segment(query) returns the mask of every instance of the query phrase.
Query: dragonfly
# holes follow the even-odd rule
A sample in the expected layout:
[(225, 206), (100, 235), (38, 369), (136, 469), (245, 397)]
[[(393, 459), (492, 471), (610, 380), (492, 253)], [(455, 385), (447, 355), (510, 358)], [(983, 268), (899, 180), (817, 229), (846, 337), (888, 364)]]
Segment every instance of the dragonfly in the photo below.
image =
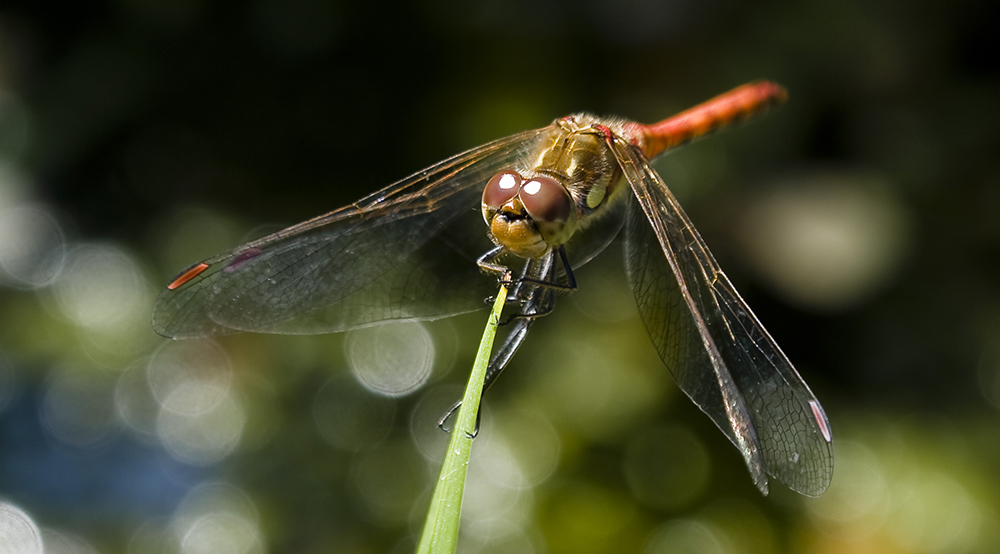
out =
[(515, 309), (506, 338), (491, 358), (485, 390), (508, 365), (535, 321), (553, 310), (558, 293), (577, 288), (573, 270), (594, 257), (617, 236), (624, 234), (625, 265), (639, 314), (662, 361), (680, 387), (738, 449), (757, 488), (766, 496), (771, 477), (803, 495), (818, 496), (828, 488), (834, 470), (831, 425), (816, 397), (734, 287), (664, 181), (649, 164), (654, 158), (714, 131), (763, 112), (786, 99), (785, 89), (771, 81), (748, 83), (655, 124), (644, 125), (622, 118), (578, 114), (558, 119), (546, 127), (501, 138), (446, 159), (344, 207), (198, 262), (171, 280), (154, 305), (153, 328), (170, 338), (192, 338), (243, 332), (303, 334), (345, 331), (395, 320), (432, 320), (482, 309), (494, 286), (484, 272), (512, 285), (507, 300)]

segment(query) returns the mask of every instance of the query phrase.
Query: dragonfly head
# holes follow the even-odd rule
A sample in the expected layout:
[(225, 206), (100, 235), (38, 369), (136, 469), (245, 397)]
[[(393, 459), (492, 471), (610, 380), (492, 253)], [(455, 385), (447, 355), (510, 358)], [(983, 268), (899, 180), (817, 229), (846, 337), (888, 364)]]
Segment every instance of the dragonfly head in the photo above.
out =
[(505, 170), (492, 177), (484, 189), (482, 204), (483, 215), (496, 242), (522, 258), (538, 258), (551, 247), (565, 243), (576, 230), (578, 215), (571, 195), (561, 183), (549, 176), (537, 176), (525, 180), (517, 171)]

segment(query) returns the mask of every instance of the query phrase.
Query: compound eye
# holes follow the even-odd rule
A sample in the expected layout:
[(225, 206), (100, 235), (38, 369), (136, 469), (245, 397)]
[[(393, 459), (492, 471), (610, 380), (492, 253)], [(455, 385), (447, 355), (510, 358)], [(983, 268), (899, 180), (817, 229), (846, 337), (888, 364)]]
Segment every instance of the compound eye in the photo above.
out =
[(538, 223), (547, 223), (564, 222), (570, 219), (574, 202), (568, 191), (559, 182), (552, 178), (544, 176), (538, 176), (524, 183), (521, 188), (520, 199), (526, 210), (533, 220)]
[(499, 173), (491, 178), (484, 189), (482, 202), (487, 207), (494, 210), (498, 210), (505, 204), (517, 195), (522, 182), (521, 176), (516, 172), (512, 170), (508, 170)]

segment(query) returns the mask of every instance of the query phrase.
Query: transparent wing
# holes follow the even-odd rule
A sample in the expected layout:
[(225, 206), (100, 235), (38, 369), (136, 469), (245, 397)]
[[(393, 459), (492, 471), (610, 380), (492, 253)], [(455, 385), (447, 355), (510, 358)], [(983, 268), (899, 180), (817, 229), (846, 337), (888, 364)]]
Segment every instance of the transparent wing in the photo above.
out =
[(827, 489), (833, 472), (833, 453), (829, 423), (818, 401), (783, 353), (738, 294), (667, 187), (639, 151), (618, 138), (612, 146), (638, 201), (629, 211), (626, 224), (627, 236), (626, 262), (631, 283), (643, 321), (661, 357), (682, 390), (704, 411), (741, 451), (757, 486), (766, 494), (768, 474), (804, 495), (817, 496)]
[(474, 260), (491, 246), (480, 213), (481, 188), (496, 171), (512, 166), (534, 147), (544, 128), (498, 140), (450, 158), (345, 207), (252, 242), (193, 266), (189, 271), (194, 277), (162, 292), (154, 305), (153, 326), (158, 333), (173, 338), (189, 338), (245, 331), (288, 333), (316, 333), (341, 331), (391, 319), (434, 319), (482, 308), (495, 283), (480, 274)]

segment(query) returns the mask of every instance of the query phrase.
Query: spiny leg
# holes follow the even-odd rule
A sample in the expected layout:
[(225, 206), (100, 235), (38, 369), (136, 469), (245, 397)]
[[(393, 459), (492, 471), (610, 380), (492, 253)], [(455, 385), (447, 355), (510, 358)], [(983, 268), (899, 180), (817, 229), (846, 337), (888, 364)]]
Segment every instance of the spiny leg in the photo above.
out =
[(506, 285), (510, 285), (512, 281), (512, 275), (508, 267), (498, 262), (499, 257), (505, 253), (505, 248), (502, 246), (496, 246), (478, 258), (476, 263), (483, 271), (497, 275), (500, 282)]
[[(526, 337), (528, 330), (533, 322), (533, 318), (518, 319), (512, 328), (500, 348), (494, 354), (488, 366), (481, 395), (484, 395), (506, 367)], [(440, 419), (438, 423), (439, 428), (446, 432), (451, 431), (447, 426), (448, 420), (455, 414), (462, 404), (460, 399), (452, 405)], [(482, 408), (480, 407), (473, 433), (468, 436), (472, 438), (478, 435), (481, 421)]]
[[(516, 319), (535, 318), (546, 315), (554, 309), (555, 297), (555, 292), (560, 291), (571, 292), (577, 288), (575, 277), (566, 255), (564, 247), (560, 246), (550, 251), (540, 259), (541, 263), (537, 264), (527, 263), (520, 279), (516, 282), (513, 294), (508, 298), (521, 305), (520, 311), (509, 315), (499, 323), (505, 325)], [(555, 269), (556, 257), (562, 266), (563, 284), (557, 281), (559, 274)]]
[[(546, 280), (553, 268), (555, 253), (553, 252), (543, 258), (528, 260), (522, 273), (522, 279), (516, 280), (515, 288), (527, 296), (521, 304), (522, 312), (508, 333), (502, 345), (493, 355), (487, 369), (482, 394), (492, 385), (507, 366), (525, 338), (530, 327), (536, 318), (551, 312), (554, 306), (555, 294), (552, 289), (538, 284), (536, 280)], [(447, 432), (447, 422), (462, 404), (460, 399), (439, 419), (439, 427)], [(480, 426), (481, 416), (480, 410), (474, 432), (469, 437), (476, 437)], [(523, 280), (524, 277), (531, 277), (531, 281)], [(565, 253), (561, 257), (565, 264)]]
[[(541, 317), (551, 312), (554, 307), (555, 292), (572, 291), (578, 287), (563, 245), (550, 250), (540, 257), (526, 262), (519, 278), (513, 280), (507, 300), (507, 304), (518, 304), (517, 311), (508, 314), (499, 324), (506, 325), (516, 319)], [(556, 271), (556, 266), (562, 270)], [(491, 297), (488, 302), (493, 302)]]
[[(576, 290), (577, 286), (575, 276), (566, 254), (564, 245), (559, 245), (548, 252), (541, 259), (545, 262), (544, 270), (538, 275), (523, 275), (519, 282), (537, 285), (551, 290), (569, 292)], [(554, 270), (556, 257), (558, 259), (562, 269), (561, 273)], [(562, 278), (560, 283), (560, 274)]]

